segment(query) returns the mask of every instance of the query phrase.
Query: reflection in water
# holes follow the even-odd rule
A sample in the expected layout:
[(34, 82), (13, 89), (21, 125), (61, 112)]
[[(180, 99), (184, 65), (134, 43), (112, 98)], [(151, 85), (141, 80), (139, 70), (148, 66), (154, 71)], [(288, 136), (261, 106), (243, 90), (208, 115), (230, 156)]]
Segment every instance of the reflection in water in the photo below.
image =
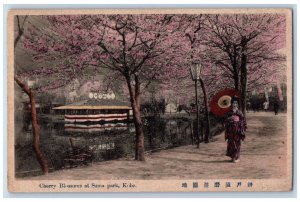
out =
[(115, 145), (113, 141), (112, 143), (98, 144), (94, 145), (90, 145), (89, 148), (90, 150), (95, 151), (107, 150), (114, 149), (115, 147)]
[[(96, 162), (115, 159), (128, 156), (133, 157), (135, 144), (135, 130), (133, 124), (121, 123), (92, 124), (62, 123), (58, 123), (40, 120), (39, 122), (40, 132), (40, 145), (47, 158), (50, 170), (55, 170), (67, 168), (69, 163), (65, 159), (80, 158), (86, 153), (91, 152), (94, 163)], [(143, 120), (144, 124), (145, 140), (145, 151), (154, 151), (184, 145), (191, 144), (191, 124), (189, 120), (181, 118), (173, 119), (165, 119), (158, 117), (148, 117)], [(20, 177), (28, 175), (39, 174), (40, 168), (32, 148), (32, 133), (31, 128), (26, 127), (31, 124), (22, 120), (24, 127), (16, 128), (16, 142), (15, 146), (16, 172), (16, 176)], [(79, 149), (76, 154), (76, 149)]]
[(88, 125), (84, 124), (74, 124), (72, 124), (68, 123), (64, 124), (65, 131), (72, 131), (76, 132), (89, 133), (102, 131), (111, 130), (126, 130), (128, 127), (129, 126), (125, 123), (118, 123), (100, 124), (92, 124)]

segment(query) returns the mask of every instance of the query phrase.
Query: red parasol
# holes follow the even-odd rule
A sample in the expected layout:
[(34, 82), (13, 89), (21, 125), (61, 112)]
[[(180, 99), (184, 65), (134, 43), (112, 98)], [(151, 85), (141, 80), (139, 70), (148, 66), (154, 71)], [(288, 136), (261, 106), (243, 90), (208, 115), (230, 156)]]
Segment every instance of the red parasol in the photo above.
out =
[(217, 116), (222, 117), (228, 112), (230, 111), (231, 107), (231, 98), (234, 96), (239, 97), (239, 93), (237, 90), (233, 89), (225, 89), (220, 91), (219, 91), (212, 99), (209, 106), (212, 113), (213, 113)]

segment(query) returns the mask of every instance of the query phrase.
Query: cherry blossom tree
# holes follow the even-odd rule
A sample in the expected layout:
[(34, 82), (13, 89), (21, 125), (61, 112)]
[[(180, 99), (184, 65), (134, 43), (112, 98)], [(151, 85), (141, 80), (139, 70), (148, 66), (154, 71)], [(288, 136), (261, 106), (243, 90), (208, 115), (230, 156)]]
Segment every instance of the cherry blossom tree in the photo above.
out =
[[(35, 152), (37, 156), (38, 161), (44, 174), (48, 174), (48, 163), (46, 159), (44, 154), (39, 145), (39, 129), (38, 125), (36, 107), (35, 102), (36, 104), (34, 92), (26, 85), (26, 82), (22, 81), (22, 79), (17, 75), (19, 74), (15, 74), (14, 79), (15, 81), (19, 86), (22, 90), (22, 91), (28, 95), (30, 101), (32, 122), (33, 134), (33, 147)], [(14, 47), (16, 51), (17, 46), (19, 43), (24, 33), (24, 26), (28, 16), (16, 16), (15, 19), (16, 26), (15, 27), (17, 26), (16, 35), (14, 42)], [(17, 66), (16, 68), (15, 66), (15, 70), (18, 70)]]
[(102, 50), (102, 55), (99, 56), (98, 60), (104, 67), (118, 72), (122, 75), (126, 82), (130, 96), (130, 100), (133, 111), (134, 122), (136, 131), (136, 145), (135, 160), (145, 160), (144, 155), (144, 131), (143, 133), (140, 108), (141, 104), (142, 81), (150, 81), (155, 79), (161, 75), (162, 65), (164, 68), (164, 72), (168, 68), (166, 62), (158, 63), (163, 60), (169, 61), (162, 57), (169, 55), (168, 50), (171, 50), (172, 42), (169, 35), (169, 26), (171, 16), (161, 15), (144, 15), (138, 16), (126, 15), (122, 16), (118, 15), (108, 16), (107, 20), (103, 25), (106, 30), (102, 41), (97, 44)]
[[(176, 46), (174, 41), (176, 25), (172, 24), (171, 20), (172, 16), (166, 15), (73, 15), (69, 16), (46, 16), (48, 27), (43, 27), (43, 32), (36, 33), (35, 29), (41, 29), (34, 26), (31, 27), (30, 34), (23, 45), (34, 52), (36, 60), (53, 61), (61, 61), (52, 68), (44, 69), (37, 69), (34, 74), (41, 75), (47, 73), (53, 75), (53, 73), (68, 74), (70, 81), (86, 68), (103, 69), (107, 69), (112, 72), (117, 72), (125, 80), (130, 97), (130, 100), (133, 111), (133, 116), (136, 132), (136, 149), (135, 156), (136, 160), (145, 160), (144, 155), (144, 134), (142, 128), (142, 122), (140, 110), (142, 87), (147, 87), (148, 83), (152, 80), (160, 79), (168, 74), (161, 73), (164, 72), (173, 73), (170, 61), (172, 61), (171, 54)], [(64, 85), (69, 81), (61, 81), (62, 84), (58, 82), (55, 87), (58, 85)], [(176, 74), (180, 74), (179, 68)]]
[[(246, 108), (246, 100), (247, 84), (251, 82), (259, 84), (264, 84), (273, 75), (283, 73), (278, 70), (278, 64), (285, 61), (285, 57), (277, 52), (277, 51), (285, 46), (285, 16), (280, 14), (236, 14), (232, 15), (225, 14), (221, 15), (208, 15), (207, 22), (205, 28), (207, 30), (205, 46), (209, 47), (208, 54), (214, 56), (211, 62), (224, 69), (228, 72), (234, 83), (234, 88), (240, 91), (241, 95), (241, 107), (244, 113)], [(267, 71), (270, 76), (264, 76)]]

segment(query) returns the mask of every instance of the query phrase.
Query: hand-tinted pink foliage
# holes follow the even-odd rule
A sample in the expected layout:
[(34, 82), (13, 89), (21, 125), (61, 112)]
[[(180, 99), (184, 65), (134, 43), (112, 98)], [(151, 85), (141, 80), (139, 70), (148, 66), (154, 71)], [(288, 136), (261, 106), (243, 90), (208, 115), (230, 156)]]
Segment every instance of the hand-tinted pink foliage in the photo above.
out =
[[(120, 75), (139, 76), (142, 89), (147, 88), (150, 81), (160, 85), (160, 90), (172, 90), (179, 95), (190, 99), (193, 95), (193, 84), (191, 80), (189, 70), (192, 65), (199, 63), (203, 65), (202, 78), (207, 87), (209, 96), (225, 87), (234, 87), (232, 62), (232, 57), (228, 54), (236, 51), (237, 57), (236, 63), (241, 63), (240, 58), (242, 52), (247, 54), (248, 82), (249, 89), (258, 87), (272, 81), (282, 75), (284, 70), (280, 62), (282, 57), (277, 51), (285, 46), (285, 16), (276, 14), (260, 14), (206, 15), (81, 15), (41, 16), (47, 23), (46, 27), (29, 26), (23, 46), (30, 50), (36, 63), (51, 62), (52, 66), (44, 66), (28, 72), (22, 72), (20, 76), (37, 77), (51, 77), (56, 79), (49, 80), (49, 84), (42, 88), (46, 90), (69, 84), (78, 77), (84, 77), (89, 72), (83, 71), (87, 68), (94, 67), (98, 69), (108, 69)], [(244, 36), (248, 40), (244, 50), (242, 50), (242, 40)], [(112, 76), (111, 79), (123, 79), (118, 76)]]
[[(285, 75), (284, 68), (280, 68), (280, 66), (284, 66), (285, 56), (278, 53), (279, 50), (285, 47), (286, 41), (286, 28), (285, 15), (275, 14), (237, 14), (233, 15), (209, 15), (205, 24), (205, 29), (207, 30), (207, 34), (203, 35), (205, 43), (209, 48), (207, 54), (213, 56), (210, 61), (233, 75), (234, 71), (233, 65), (239, 67), (241, 64), (241, 55), (243, 54), (247, 55), (247, 65), (249, 89), (254, 88), (258, 88), (274, 81), (270, 75)], [(241, 69), (237, 68), (238, 74)]]

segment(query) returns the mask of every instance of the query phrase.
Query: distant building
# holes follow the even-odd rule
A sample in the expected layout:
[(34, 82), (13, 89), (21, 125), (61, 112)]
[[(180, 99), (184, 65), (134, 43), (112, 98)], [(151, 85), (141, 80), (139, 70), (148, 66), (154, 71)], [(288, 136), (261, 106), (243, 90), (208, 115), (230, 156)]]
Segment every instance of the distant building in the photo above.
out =
[(70, 132), (78, 132), (89, 133), (105, 131), (110, 130), (124, 130), (128, 128), (128, 124), (131, 118), (132, 112), (131, 108), (129, 103), (124, 102), (117, 100), (115, 95), (112, 91), (109, 93), (88, 92), (88, 99), (76, 102), (66, 105), (52, 108), (55, 114), (63, 116), (65, 131)]
[(170, 103), (166, 105), (165, 113), (176, 113), (177, 112), (177, 108), (175, 104), (171, 103)]

